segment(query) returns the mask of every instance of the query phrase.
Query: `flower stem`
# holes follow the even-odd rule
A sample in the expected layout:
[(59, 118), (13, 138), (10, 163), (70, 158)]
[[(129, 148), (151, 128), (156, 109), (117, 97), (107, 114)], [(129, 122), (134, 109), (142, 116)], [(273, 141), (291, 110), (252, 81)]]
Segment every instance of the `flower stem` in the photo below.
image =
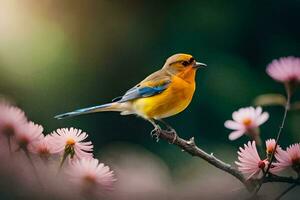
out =
[(65, 161), (69, 154), (67, 151), (65, 151), (62, 157), (59, 167), (59, 171), (60, 171)]
[(259, 145), (258, 148), (259, 155), (261, 155), (261, 156), (265, 154), (265, 150), (262, 145)]
[(31, 165), (33, 169), (33, 171), (36, 177), (37, 181), (40, 186), (42, 186), (41, 180), (40, 180), (37, 169), (34, 164), (32, 158), (31, 158), (27, 149), (23, 149), (23, 150)]
[(7, 139), (9, 151), (10, 155), (12, 155), (11, 142), (11, 136), (9, 135), (7, 135)]
[(282, 131), (285, 124), (286, 119), (287, 115), (288, 112), (290, 107), (290, 103), (292, 91), (286, 85), (287, 99), (283, 116), (282, 121), (277, 134), (275, 146), (270, 157), (270, 161), (265, 172), (264, 173), (262, 178), (259, 184), (256, 188), (253, 193), (253, 195), (256, 195), (260, 189), (262, 185), (263, 181), (269, 172), (270, 169), (273, 161), (274, 161), (274, 155), (276, 151), (278, 144), (279, 140), (281, 136)]

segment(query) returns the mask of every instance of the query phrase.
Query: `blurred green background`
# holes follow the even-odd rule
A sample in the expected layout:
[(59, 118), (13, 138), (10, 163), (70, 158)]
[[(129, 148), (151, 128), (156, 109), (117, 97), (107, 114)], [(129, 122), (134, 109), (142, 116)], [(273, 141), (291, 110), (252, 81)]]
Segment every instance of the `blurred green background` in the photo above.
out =
[[(289, 55), (300, 56), (300, 46), (300, 0), (279, 1), (269, 0), (265, 1), (251, 0), (238, 1), (214, 0), (190, 1), (117, 1), (99, 0), (95, 1), (69, 0), (62, 1), (44, 0), (0, 0), (0, 93), (24, 109), (30, 119), (44, 126), (45, 132), (49, 133), (57, 128), (74, 126), (88, 132), (101, 158), (106, 147), (114, 144), (125, 143), (145, 149), (160, 157), (171, 170), (180, 167), (193, 158), (183, 153), (177, 148), (162, 141), (156, 143), (149, 135), (152, 128), (151, 124), (134, 116), (121, 116), (117, 113), (100, 113), (58, 121), (53, 118), (54, 115), (79, 108), (105, 103), (129, 89), (145, 77), (162, 66), (166, 58), (175, 53), (183, 52), (192, 54), (198, 61), (208, 64), (207, 68), (199, 71), (197, 77), (197, 90), (190, 106), (184, 112), (167, 120), (178, 132), (181, 137), (187, 138), (195, 136), (196, 142), (202, 148), (231, 163), (235, 160), (237, 148), (249, 139), (244, 137), (232, 142), (228, 140), (229, 130), (224, 129), (224, 121), (231, 118), (231, 113), (238, 108), (251, 105), (257, 95), (265, 93), (284, 92), (282, 85), (273, 81), (265, 72), (265, 67), (272, 59)], [(289, 115), (282, 142), (283, 146), (299, 141), (300, 116), (295, 112)], [(268, 122), (262, 126), (262, 139), (274, 137), (277, 131), (283, 110), (279, 107), (265, 108), (271, 116)]]

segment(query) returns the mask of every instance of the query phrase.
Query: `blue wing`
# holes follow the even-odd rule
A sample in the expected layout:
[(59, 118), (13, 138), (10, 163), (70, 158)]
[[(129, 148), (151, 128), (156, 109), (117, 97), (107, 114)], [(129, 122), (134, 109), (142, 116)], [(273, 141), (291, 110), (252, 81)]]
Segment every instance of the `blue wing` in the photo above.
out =
[(168, 88), (168, 87), (171, 82), (169, 79), (164, 79), (166, 80), (160, 80), (156, 82), (151, 81), (151, 84), (147, 84), (147, 82), (139, 84), (136, 86), (127, 91), (122, 97), (118, 97), (112, 101), (115, 101), (120, 102), (120, 103), (136, 99), (141, 98), (152, 96), (159, 94)]

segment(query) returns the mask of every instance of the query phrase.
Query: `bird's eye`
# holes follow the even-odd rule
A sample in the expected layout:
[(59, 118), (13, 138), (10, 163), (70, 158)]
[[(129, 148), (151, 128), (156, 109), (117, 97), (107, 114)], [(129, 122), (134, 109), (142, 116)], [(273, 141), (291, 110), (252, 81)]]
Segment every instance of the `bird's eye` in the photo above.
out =
[(184, 66), (188, 66), (189, 64), (189, 62), (187, 61), (183, 61), (182, 64)]

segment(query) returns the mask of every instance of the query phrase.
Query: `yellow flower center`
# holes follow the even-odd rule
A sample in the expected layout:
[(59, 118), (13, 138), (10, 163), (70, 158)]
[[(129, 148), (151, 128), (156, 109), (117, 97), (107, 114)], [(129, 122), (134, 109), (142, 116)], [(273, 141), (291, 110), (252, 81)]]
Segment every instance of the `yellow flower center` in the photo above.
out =
[(266, 149), (267, 154), (272, 154), (273, 150), (274, 151), (273, 147), (267, 147), (267, 151)]
[(243, 124), (246, 126), (250, 126), (252, 124), (252, 120), (248, 118), (246, 118), (243, 120)]
[(76, 143), (74, 139), (72, 138), (68, 138), (68, 141), (67, 139), (66, 144), (72, 146)]

